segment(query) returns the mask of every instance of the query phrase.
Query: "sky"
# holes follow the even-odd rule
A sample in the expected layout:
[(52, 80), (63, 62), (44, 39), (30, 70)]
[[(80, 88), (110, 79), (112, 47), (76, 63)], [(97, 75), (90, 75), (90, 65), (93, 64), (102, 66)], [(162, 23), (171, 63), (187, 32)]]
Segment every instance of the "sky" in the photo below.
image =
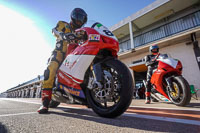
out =
[(0, 0), (0, 59), (1, 63), (0, 68), (0, 93), (25, 82), (35, 78), (39, 75), (43, 75), (43, 73), (47, 66), (47, 61), (51, 54), (51, 52), (55, 46), (55, 38), (50, 31), (56, 26), (57, 22), (61, 20), (68, 22), (70, 21), (70, 14), (73, 9), (78, 7), (84, 9), (88, 15), (88, 20), (94, 20), (99, 22), (109, 28), (110, 27), (145, 7), (154, 2), (156, 0), (89, 0)]

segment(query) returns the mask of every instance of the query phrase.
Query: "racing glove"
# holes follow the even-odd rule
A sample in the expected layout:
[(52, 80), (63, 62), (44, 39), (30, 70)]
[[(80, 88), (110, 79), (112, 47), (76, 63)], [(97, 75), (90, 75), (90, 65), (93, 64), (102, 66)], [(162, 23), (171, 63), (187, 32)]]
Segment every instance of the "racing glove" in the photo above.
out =
[(72, 42), (73, 42), (77, 39), (76, 35), (75, 35), (72, 33), (60, 33), (61, 35), (62, 40), (65, 40), (71, 43)]

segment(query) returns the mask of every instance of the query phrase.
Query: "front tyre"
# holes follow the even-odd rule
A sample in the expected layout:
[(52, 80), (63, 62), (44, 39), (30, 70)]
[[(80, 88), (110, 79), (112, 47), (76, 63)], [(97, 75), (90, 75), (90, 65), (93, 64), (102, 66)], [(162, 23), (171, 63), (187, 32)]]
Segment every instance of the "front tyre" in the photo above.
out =
[[(118, 116), (125, 112), (126, 110), (129, 106), (132, 100), (133, 92), (133, 82), (132, 77), (129, 70), (123, 63), (116, 59), (112, 59), (105, 62), (101, 64), (104, 79), (103, 84), (103, 88), (99, 89), (101, 88), (86, 89), (86, 94), (88, 102), (90, 106), (93, 110), (96, 113), (100, 116), (108, 118), (113, 118)], [(90, 81), (95, 79), (94, 78), (91, 71), (89, 78)]]
[(187, 81), (181, 76), (174, 76), (176, 77), (172, 77), (172, 84), (173, 90), (171, 93), (169, 90), (168, 95), (170, 99), (175, 105), (180, 106), (185, 106), (190, 103), (191, 98), (191, 94), (189, 85)]

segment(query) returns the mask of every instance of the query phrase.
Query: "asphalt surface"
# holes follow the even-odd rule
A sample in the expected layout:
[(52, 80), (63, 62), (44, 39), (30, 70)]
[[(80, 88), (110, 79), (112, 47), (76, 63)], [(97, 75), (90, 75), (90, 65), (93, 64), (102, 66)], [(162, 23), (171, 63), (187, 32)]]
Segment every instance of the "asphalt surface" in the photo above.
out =
[(200, 101), (194, 101), (187, 107), (181, 108), (169, 103), (153, 103), (149, 105), (145, 105), (143, 100), (133, 100), (130, 108), (121, 116), (114, 119), (103, 118), (96, 115), (92, 110), (87, 108), (84, 106), (71, 105), (63, 104), (55, 109), (50, 109), (50, 114), (39, 114), (35, 111), (40, 107), (40, 99), (6, 99), (0, 98), (0, 133), (111, 133), (124, 133), (147, 132), (169, 132), (192, 133), (196, 133), (200, 132)]

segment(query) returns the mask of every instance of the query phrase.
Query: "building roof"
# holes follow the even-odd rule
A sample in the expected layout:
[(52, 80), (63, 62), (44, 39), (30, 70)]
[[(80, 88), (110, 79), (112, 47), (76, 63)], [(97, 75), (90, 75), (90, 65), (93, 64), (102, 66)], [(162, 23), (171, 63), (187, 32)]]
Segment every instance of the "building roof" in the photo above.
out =
[(191, 6), (197, 3), (199, 3), (199, 0), (156, 0), (156, 1), (144, 8), (133, 14), (116, 24), (111, 27), (110, 29), (115, 35), (118, 39), (122, 38), (130, 34), (129, 29), (129, 22), (133, 23), (132, 24), (132, 31), (134, 32), (152, 24), (167, 17)]
[(158, 0), (156, 1), (140, 10), (130, 16), (129, 16), (123, 20), (122, 20), (118, 23), (114, 25), (110, 28), (111, 30), (112, 31), (113, 31), (121, 27), (134, 20), (135, 20), (140, 17), (146, 14), (147, 14), (160, 6), (161, 6), (166, 3), (170, 1), (171, 0)]

